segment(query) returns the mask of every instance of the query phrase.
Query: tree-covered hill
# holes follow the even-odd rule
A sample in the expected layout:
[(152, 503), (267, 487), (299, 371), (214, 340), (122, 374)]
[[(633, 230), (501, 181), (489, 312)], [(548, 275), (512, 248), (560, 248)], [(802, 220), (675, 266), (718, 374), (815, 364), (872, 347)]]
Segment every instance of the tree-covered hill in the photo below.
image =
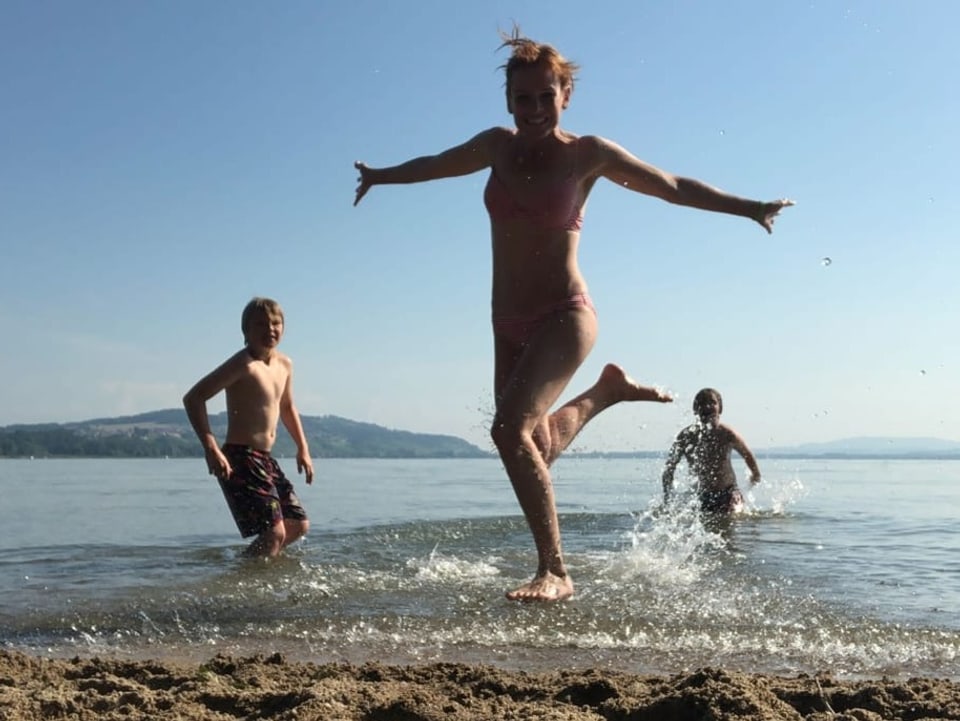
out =
[[(182, 409), (165, 409), (132, 416), (96, 419), (74, 423), (0, 426), (0, 457), (202, 457), (202, 449)], [(455, 436), (417, 433), (392, 429), (333, 416), (301, 416), (312, 456), (316, 458), (472, 458), (489, 457), (489, 453)], [(293, 456), (295, 448), (288, 434), (281, 427), (274, 451), (277, 456)], [(222, 442), (226, 429), (226, 412), (210, 416), (211, 429)]]

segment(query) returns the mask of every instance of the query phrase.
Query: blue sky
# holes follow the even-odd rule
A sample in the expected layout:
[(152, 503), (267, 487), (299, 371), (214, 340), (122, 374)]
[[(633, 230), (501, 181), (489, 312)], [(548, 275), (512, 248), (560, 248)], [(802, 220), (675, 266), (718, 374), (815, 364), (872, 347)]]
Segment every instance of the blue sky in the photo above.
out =
[(185, 389), (240, 346), (239, 312), (253, 294), (278, 298), (288, 317), (283, 349), (295, 359), (295, 396), (302, 414), (333, 414), (408, 430), (455, 434), (487, 447), (493, 366), (489, 314), (489, 228), (480, 197), (484, 174), (414, 186), (377, 187), (354, 209), (355, 159), (382, 166), (442, 150), (491, 125), (507, 125), (497, 30), (517, 21), (526, 35), (554, 44), (583, 68), (563, 127), (611, 138), (648, 162), (751, 198), (795, 198), (771, 236), (742, 219), (679, 208), (600, 182), (587, 208), (580, 260), (600, 315), (600, 341), (570, 388), (571, 395), (591, 383), (606, 360), (620, 362), (636, 378), (670, 388), (679, 398), (674, 407), (620, 406), (599, 417), (577, 440), (577, 450), (659, 449), (691, 418), (689, 404), (698, 387), (715, 386), (725, 394), (725, 417), (755, 448), (864, 435), (960, 437), (960, 343), (957, 332), (958, 106), (956, 36), (960, 3), (879, 1), (805, 3), (727, 2), (450, 2), (446, 0), (261, 3), (244, 0), (139, 2), (4, 0), (0, 5), (0, 332), (7, 342), (0, 359), (0, 424), (70, 421), (176, 407)]

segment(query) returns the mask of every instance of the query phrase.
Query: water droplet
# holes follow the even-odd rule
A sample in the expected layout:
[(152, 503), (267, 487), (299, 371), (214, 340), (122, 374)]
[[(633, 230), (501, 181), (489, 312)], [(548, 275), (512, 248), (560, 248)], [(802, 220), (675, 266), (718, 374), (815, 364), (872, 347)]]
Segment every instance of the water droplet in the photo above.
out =
[(832, 263), (832, 259), (829, 257), (823, 257), (821, 261), (821, 265), (825, 267), (830, 266)]
[(724, 129), (720, 129), (719, 131), (719, 135), (723, 136), (725, 135), (725, 131)]

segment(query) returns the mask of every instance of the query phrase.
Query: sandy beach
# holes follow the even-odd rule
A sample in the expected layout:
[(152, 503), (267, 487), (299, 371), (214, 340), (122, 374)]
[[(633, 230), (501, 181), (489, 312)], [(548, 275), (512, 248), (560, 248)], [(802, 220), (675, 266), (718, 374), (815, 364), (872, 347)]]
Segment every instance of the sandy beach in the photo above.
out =
[(630, 719), (661, 720), (795, 719), (876, 721), (885, 720), (960, 719), (960, 682), (925, 678), (902, 680), (837, 680), (824, 676), (781, 677), (728, 672), (714, 667), (672, 676), (639, 675), (606, 671), (564, 671), (530, 674), (481, 665), (443, 664), (412, 666), (292, 663), (278, 655), (245, 657), (215, 656), (204, 662), (134, 661), (97, 658), (47, 659), (12, 651), (0, 651), (0, 718), (10, 721), (45, 719), (101, 720), (178, 719), (266, 719), (386, 721), (428, 721), (510, 719)]

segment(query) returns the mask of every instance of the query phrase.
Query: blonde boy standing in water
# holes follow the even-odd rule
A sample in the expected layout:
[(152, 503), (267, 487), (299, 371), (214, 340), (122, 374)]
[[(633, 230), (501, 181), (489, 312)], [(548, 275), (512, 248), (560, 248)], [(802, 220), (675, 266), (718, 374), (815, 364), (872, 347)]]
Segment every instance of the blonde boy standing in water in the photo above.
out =
[[(305, 474), (307, 485), (313, 481), (313, 467), (299, 414), (294, 404), (292, 392), (292, 361), (276, 349), (284, 332), (284, 317), (280, 305), (272, 299), (255, 297), (243, 309), (241, 324), (246, 346), (198, 382), (184, 395), (183, 401), (189, 420), (204, 449), (209, 473), (218, 479), (231, 512), (243, 537), (257, 536), (245, 553), (252, 556), (276, 556), (283, 548), (304, 535), (309, 527), (307, 515), (288, 480), (271, 454), (280, 420), (297, 445), (297, 470)], [(210, 428), (206, 402), (221, 391), (225, 391), (228, 422), (225, 444), (220, 448)]]
[(776, 215), (790, 200), (763, 202), (730, 195), (696, 180), (675, 176), (645, 163), (615, 143), (599, 136), (579, 136), (560, 128), (560, 117), (571, 101), (577, 67), (552, 47), (521, 36), (517, 28), (502, 44), (513, 51), (505, 66), (507, 111), (513, 116), (514, 128), (496, 127), (484, 130), (466, 142), (435, 155), (418, 157), (396, 166), (375, 168), (356, 162), (360, 175), (354, 202), (358, 203), (374, 185), (426, 182), (490, 170), (483, 197), (490, 219), (493, 258), (492, 303), (495, 415), (490, 433), (534, 538), (538, 561), (534, 579), (507, 593), (507, 598), (524, 601), (555, 601), (571, 596), (575, 589), (564, 562), (550, 466), (590, 420), (606, 408), (623, 401), (671, 402), (669, 394), (631, 379), (619, 365), (607, 364), (594, 386), (551, 413), (552, 408), (595, 344), (598, 318), (578, 265), (577, 254), (587, 197), (601, 177), (619, 186), (679, 205), (742, 216), (770, 231)]
[(760, 482), (761, 476), (755, 457), (739, 434), (727, 425), (720, 423), (720, 415), (722, 411), (722, 398), (719, 392), (711, 388), (704, 388), (697, 393), (693, 402), (693, 409), (698, 418), (697, 422), (680, 431), (669, 451), (662, 478), (664, 501), (669, 501), (673, 488), (674, 472), (681, 458), (686, 459), (689, 470), (697, 478), (697, 491), (702, 511), (707, 514), (722, 516), (741, 511), (744, 503), (731, 462), (731, 453), (734, 449), (741, 455), (750, 471), (750, 484), (754, 485)]

